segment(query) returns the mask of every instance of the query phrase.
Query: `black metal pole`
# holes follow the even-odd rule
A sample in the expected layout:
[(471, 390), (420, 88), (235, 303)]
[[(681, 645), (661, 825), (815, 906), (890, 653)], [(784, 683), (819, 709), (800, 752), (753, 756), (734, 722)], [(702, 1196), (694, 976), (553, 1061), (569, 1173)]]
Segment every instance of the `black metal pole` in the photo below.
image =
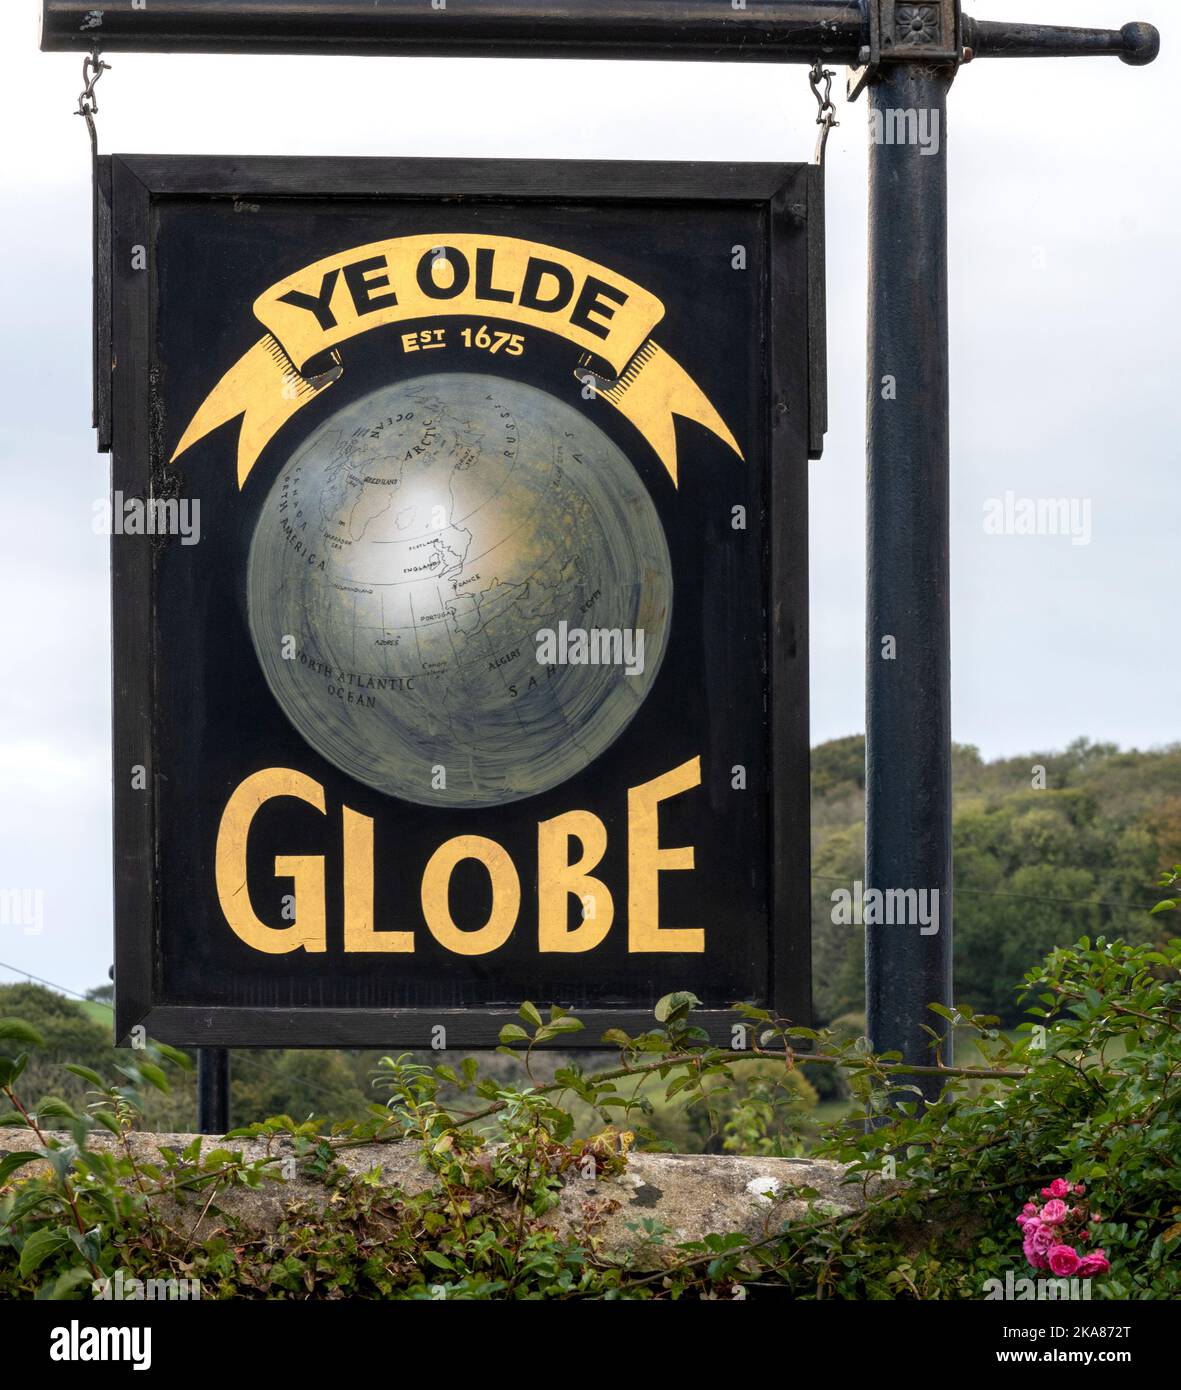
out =
[[(849, 64), (860, 64), (873, 36), (869, 9), (881, 0), (751, 0), (737, 10), (724, 0), (450, 0), (450, 4), (378, 4), (373, 0), (149, 0), (139, 9), (128, 0), (112, 5), (98, 0), (42, 0), (41, 46), (44, 51), (84, 51), (98, 45), (105, 51), (535, 57), (581, 57), (811, 63), (818, 57)], [(1114, 55), (1134, 64), (1153, 61), (1160, 40), (1150, 24), (1128, 24), (1121, 30), (1091, 30), (1055, 26), (977, 21), (964, 17), (964, 42), (978, 57)]]
[(100, 0), (43, 0), (41, 48), (47, 51), (78, 50), (100, 44), (104, 52), (143, 51), (453, 55), (462, 56), (682, 59), (812, 63), (819, 55), (841, 62), (854, 62), (864, 37), (864, 0), (753, 0), (737, 10), (726, 0), (452, 0), (444, 7), (428, 3), (376, 5), (372, 0), (151, 0), (140, 10), (126, 1), (105, 7)]
[(223, 1048), (199, 1048), (197, 1066), (197, 1097), (198, 1107), (197, 1124), (198, 1132), (204, 1135), (223, 1135), (230, 1129), (230, 1075), (229, 1052)]
[[(869, 88), (871, 125), (868, 379), (867, 680), (865, 935), (867, 1027), (872, 1046), (917, 1063), (933, 1060), (924, 1024), (942, 1031), (942, 1021), (926, 1004), (950, 1004), (952, 939), (947, 186), (946, 101), (951, 71), (902, 62), (889, 65)], [(939, 1091), (928, 1079), (926, 1094)], [(876, 909), (874, 890), (884, 895)]]
[(996, 21), (980, 21), (964, 17), (964, 42), (974, 57), (1045, 57), (1116, 56), (1129, 65), (1141, 66), (1151, 63), (1159, 53), (1160, 40), (1158, 31), (1151, 25), (1141, 22), (1126, 23), (1120, 30), (1101, 30)]

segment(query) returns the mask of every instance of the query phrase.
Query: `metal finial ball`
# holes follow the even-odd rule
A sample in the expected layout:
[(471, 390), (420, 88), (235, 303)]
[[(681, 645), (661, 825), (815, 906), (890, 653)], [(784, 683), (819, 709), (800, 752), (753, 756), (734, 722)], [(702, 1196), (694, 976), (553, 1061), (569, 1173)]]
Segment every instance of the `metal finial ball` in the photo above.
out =
[(1138, 66), (1146, 65), (1154, 61), (1160, 50), (1160, 33), (1153, 25), (1142, 22), (1133, 22), (1122, 26), (1121, 33), (1125, 47), (1123, 52), (1120, 56), (1122, 61), (1128, 64)]

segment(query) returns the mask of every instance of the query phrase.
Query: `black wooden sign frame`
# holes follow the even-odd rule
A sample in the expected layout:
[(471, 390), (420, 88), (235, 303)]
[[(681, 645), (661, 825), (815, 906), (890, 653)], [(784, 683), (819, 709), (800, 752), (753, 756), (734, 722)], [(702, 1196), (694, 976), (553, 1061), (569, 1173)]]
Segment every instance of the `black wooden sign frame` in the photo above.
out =
[[(758, 262), (767, 341), (751, 345), (748, 359), (721, 364), (728, 373), (760, 372), (766, 446), (761, 459), (768, 591), (754, 597), (765, 617), (767, 758), (758, 794), (768, 800), (766, 974), (749, 1000), (803, 1025), (811, 1020), (807, 528), (807, 460), (821, 455), (825, 421), (823, 182), (812, 166), (362, 159), (192, 158), (114, 155), (100, 163), (96, 291), (96, 416), (100, 446), (112, 450), (112, 493), (133, 499), (175, 495), (176, 421), (168, 418), (161, 381), (170, 365), (159, 360), (161, 287), (157, 274), (161, 211), (182, 202), (232, 208), (244, 218), (270, 202), (295, 199), (327, 207), (424, 201), (474, 207), (569, 205), (660, 210), (672, 217), (707, 208), (755, 209), (764, 240)], [(454, 1007), (444, 1000), (403, 1007), (316, 1004), (310, 988), (297, 1001), (225, 1002), (191, 989), (184, 999), (166, 981), (161, 956), (170, 929), (161, 893), (170, 826), (161, 819), (161, 799), (171, 770), (157, 762), (164, 739), (162, 624), (172, 621), (159, 605), (159, 558), (173, 542), (117, 534), (111, 539), (114, 628), (114, 740), (116, 1037), (125, 1044), (141, 1029), (164, 1041), (187, 1046), (429, 1047), (442, 1024), (448, 1048), (494, 1047), (502, 1025), (518, 1020), (513, 996)], [(594, 1047), (609, 1027), (636, 1033), (651, 1025), (653, 996), (616, 1003), (573, 1005), (587, 1029), (562, 1039), (563, 1046)], [(724, 1007), (709, 1007), (698, 1016), (715, 1041), (730, 1044), (736, 1016)], [(130, 770), (146, 768), (146, 785), (134, 786)], [(685, 987), (672, 972), (667, 990)]]

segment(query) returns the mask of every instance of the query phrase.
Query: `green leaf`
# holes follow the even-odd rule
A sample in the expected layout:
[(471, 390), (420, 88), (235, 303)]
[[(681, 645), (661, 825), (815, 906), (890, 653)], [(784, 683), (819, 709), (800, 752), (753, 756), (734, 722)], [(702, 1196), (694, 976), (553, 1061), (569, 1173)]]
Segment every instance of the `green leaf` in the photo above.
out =
[(26, 1277), (57, 1252), (70, 1244), (70, 1237), (63, 1228), (42, 1227), (32, 1233), (24, 1243), (19, 1262), (19, 1273), (22, 1278)]
[(137, 1065), (141, 1075), (154, 1087), (167, 1095), (170, 1091), (170, 1085), (164, 1071), (156, 1064), (141, 1060)]
[(64, 1181), (72, 1166), (77, 1153), (77, 1147), (73, 1144), (62, 1147), (54, 1147), (46, 1151), (45, 1156), (53, 1168), (59, 1181)]
[(570, 1033), (583, 1030), (584, 1025), (579, 1019), (569, 1016), (558, 1019), (544, 1026), (542, 1033), (547, 1037), (555, 1034)]
[(94, 1281), (94, 1277), (89, 1269), (81, 1266), (67, 1271), (57, 1277), (47, 1297), (53, 1301), (64, 1301), (69, 1299), (74, 1290), (83, 1287), (89, 1288)]
[(193, 1068), (193, 1061), (187, 1053), (163, 1043), (154, 1040), (152, 1046), (161, 1056), (177, 1065), (187, 1072), (191, 1072)]
[(1171, 899), (1160, 902), (1151, 909), (1149, 915), (1154, 915), (1168, 911), (1176, 910), (1179, 905), (1179, 900), (1175, 899)]
[(107, 1084), (101, 1075), (93, 1069), (77, 1064), (65, 1064), (64, 1069), (98, 1087), (105, 1089)]
[[(101, 1179), (118, 1178), (118, 1163), (112, 1153), (99, 1151), (81, 1151), (78, 1156), (79, 1165)], [(92, 1191), (88, 1195), (93, 1198), (98, 1194)]]
[(535, 1006), (529, 1001), (522, 1003), (519, 1009), (519, 1016), (527, 1022), (536, 1027), (542, 1026), (543, 1021), (540, 1013)]
[(19, 1151), (8, 1154), (0, 1161), (0, 1186), (4, 1183), (12, 1174), (29, 1162), (38, 1161), (45, 1161), (45, 1153), (38, 1151)]
[(513, 1042), (528, 1041), (528, 1035), (524, 1029), (515, 1024), (505, 1024), (499, 1034), (500, 1043), (506, 1045)]
[(74, 1121), (79, 1117), (72, 1108), (64, 1099), (54, 1096), (48, 1096), (41, 1101), (37, 1108), (38, 1118), (59, 1118)]
[(35, 1028), (21, 1020), (10, 1018), (0, 1018), (0, 1040), (15, 1040), (20, 1043), (35, 1047), (42, 1047), (46, 1045), (43, 1037)]
[(101, 1248), (101, 1228), (96, 1226), (83, 1234), (74, 1229), (69, 1229), (67, 1233), (70, 1240), (78, 1250), (81, 1255), (91, 1263), (97, 1264)]
[(688, 1013), (693, 1008), (699, 1005), (701, 1001), (693, 993), (681, 991), (669, 994), (661, 998), (655, 1006), (654, 1015), (658, 1022), (664, 1023)]
[(28, 1060), (28, 1053), (22, 1053), (14, 1058), (0, 1056), (0, 1086), (10, 1087), (24, 1070)]

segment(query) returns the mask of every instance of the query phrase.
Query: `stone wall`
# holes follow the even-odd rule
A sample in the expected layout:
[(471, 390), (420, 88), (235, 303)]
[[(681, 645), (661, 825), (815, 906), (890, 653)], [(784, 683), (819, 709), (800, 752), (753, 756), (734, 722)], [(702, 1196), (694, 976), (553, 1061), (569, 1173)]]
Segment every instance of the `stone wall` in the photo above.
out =
[[(844, 1184), (845, 1168), (826, 1160), (632, 1153), (622, 1174), (588, 1181), (572, 1175), (548, 1220), (559, 1230), (582, 1224), (589, 1202), (600, 1215), (605, 1252), (614, 1257), (642, 1251), (644, 1235), (635, 1228), (648, 1217), (671, 1231), (668, 1242), (700, 1240), (704, 1235), (737, 1232), (756, 1240), (815, 1206), (829, 1215), (856, 1210), (863, 1204), (860, 1184)], [(274, 1229), (292, 1203), (323, 1207), (329, 1198), (328, 1190), (314, 1179), (298, 1176), (252, 1188), (233, 1186), (217, 1195), (219, 1214), (200, 1214), (207, 1192), (189, 1199), (195, 1235), (208, 1235), (230, 1215), (252, 1230)], [(412, 1194), (430, 1186), (431, 1175), (419, 1164), (417, 1150), (394, 1143), (343, 1147), (338, 1153), (340, 1164), (358, 1177), (377, 1168), (384, 1183)], [(130, 1137), (134, 1153), (156, 1163), (160, 1144), (179, 1152), (195, 1137), (182, 1134), (135, 1134)], [(206, 1137), (205, 1151), (220, 1147), (241, 1151), (248, 1161), (266, 1156), (266, 1145), (260, 1141)], [(26, 1129), (0, 1127), (0, 1153), (37, 1147), (36, 1137)], [(290, 1141), (281, 1139), (272, 1142), (271, 1155), (294, 1152)], [(93, 1147), (111, 1147), (116, 1141), (108, 1134), (92, 1135)], [(820, 1194), (806, 1199), (793, 1195), (801, 1187)]]

